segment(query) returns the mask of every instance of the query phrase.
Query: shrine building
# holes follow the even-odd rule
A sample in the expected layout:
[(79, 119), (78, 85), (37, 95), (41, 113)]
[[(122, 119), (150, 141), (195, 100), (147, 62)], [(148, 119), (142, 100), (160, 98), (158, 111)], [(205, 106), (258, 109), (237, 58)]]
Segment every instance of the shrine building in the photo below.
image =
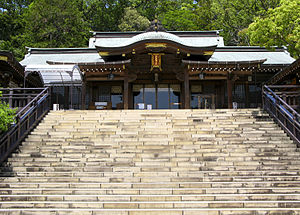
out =
[(261, 106), (261, 86), (275, 74), (280, 72), (295, 61), (284, 48), (275, 48), (271, 51), (261, 47), (243, 46), (225, 46), (223, 40), (218, 31), (166, 31), (156, 19), (145, 32), (94, 32), (90, 39), (88, 48), (29, 48), (28, 53), (20, 63), (25, 69), (25, 79), (38, 74), (42, 81), (42, 86), (48, 86), (52, 88), (52, 103), (60, 104), (61, 108), (68, 109), (191, 109), (207, 108), (211, 109), (222, 108), (252, 108)]

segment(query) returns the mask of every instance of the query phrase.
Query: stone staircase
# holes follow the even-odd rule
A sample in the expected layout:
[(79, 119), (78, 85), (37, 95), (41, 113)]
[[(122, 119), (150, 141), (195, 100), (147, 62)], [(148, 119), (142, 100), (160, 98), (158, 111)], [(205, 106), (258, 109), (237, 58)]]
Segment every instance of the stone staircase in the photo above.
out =
[(50, 112), (19, 148), (1, 167), (0, 178), (0, 214), (94, 214), (157, 215), (240, 214), (300, 214), (300, 153), (296, 146), (284, 132), (261, 109), (244, 109), (242, 110), (161, 110), (141, 111), (137, 110), (107, 111), (64, 111)]

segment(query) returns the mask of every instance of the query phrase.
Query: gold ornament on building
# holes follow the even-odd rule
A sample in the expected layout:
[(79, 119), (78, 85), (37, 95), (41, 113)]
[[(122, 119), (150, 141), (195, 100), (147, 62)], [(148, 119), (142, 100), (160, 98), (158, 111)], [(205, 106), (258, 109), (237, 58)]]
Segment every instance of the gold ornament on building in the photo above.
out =
[(159, 71), (162, 71), (161, 64), (161, 56), (165, 54), (161, 53), (149, 53), (150, 56), (151, 54), (151, 70), (149, 71), (153, 71), (155, 69), (159, 69)]

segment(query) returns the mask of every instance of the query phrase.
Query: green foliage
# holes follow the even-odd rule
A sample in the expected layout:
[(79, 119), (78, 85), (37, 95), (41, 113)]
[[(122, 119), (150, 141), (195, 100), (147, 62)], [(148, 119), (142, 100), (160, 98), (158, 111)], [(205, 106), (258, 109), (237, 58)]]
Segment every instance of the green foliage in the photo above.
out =
[(86, 42), (89, 36), (88, 34), (90, 29), (89, 30), (88, 24), (83, 18), (83, 14), (78, 8), (77, 1), (73, 0), (67, 0), (63, 1), (59, 0), (38, 0), (40, 1), (35, 1), (29, 6), (29, 10), (24, 14), (25, 24), (25, 32), (26, 44), (27, 46), (42, 47), (77, 47), (86, 46)]
[(99, 31), (138, 31), (146, 29), (149, 22), (158, 18), (167, 30), (182, 31), (205, 30), (220, 30), (226, 45), (264, 45), (268, 46), (279, 45), (287, 45), (294, 56), (299, 56), (299, 0), (283, 0), (280, 5), (280, 0), (150, 0), (35, 0), (0, 0), (0, 49), (12, 51), (19, 61), (25, 54), (25, 46), (34, 47), (79, 47), (87, 45), (90, 30)]
[(280, 2), (280, 6), (274, 9), (269, 9), (265, 16), (257, 17), (254, 22), (250, 25), (248, 30), (248, 34), (250, 38), (250, 43), (253, 45), (257, 45), (269, 47), (275, 46), (286, 46), (291, 54), (296, 58), (300, 56), (300, 4), (299, 0), (283, 0)]
[(124, 11), (124, 9), (130, 6), (129, 1), (125, 0), (100, 0), (102, 1), (96, 0), (84, 0), (84, 18), (89, 22), (90, 26), (91, 29), (95, 31), (119, 31), (118, 26), (120, 23), (120, 18), (123, 17)]
[[(9, 105), (5, 103), (0, 101), (0, 134), (6, 131), (7, 131), (11, 124), (15, 122), (15, 118), (16, 110), (14, 109), (9, 108)], [(0, 98), (2, 95), (1, 90), (0, 92)]]
[(169, 30), (184, 31), (188, 31), (198, 30), (197, 21), (197, 16), (195, 13), (195, 6), (193, 3), (189, 4), (188, 3), (184, 3), (181, 5), (183, 6), (178, 9), (174, 10), (170, 10), (166, 12), (163, 18), (162, 23), (165, 28)]
[(217, 0), (213, 0), (211, 9), (214, 17), (213, 24), (214, 29), (223, 29), (222, 35), (227, 45), (248, 45), (248, 40), (244, 36), (243, 32), (249, 25), (253, 20), (255, 16), (266, 13), (266, 9), (278, 6), (278, 0)]
[(6, 50), (11, 51), (14, 53), (18, 60), (23, 59), (25, 51), (25, 47), (19, 38), (24, 31), (25, 27), (23, 16), (23, 14), (27, 9), (32, 0), (0, 0), (0, 50)]
[(140, 15), (137, 10), (129, 7), (125, 9), (124, 15), (119, 26), (118, 26), (121, 31), (142, 31), (146, 30), (149, 26), (150, 25), (150, 21), (147, 18)]

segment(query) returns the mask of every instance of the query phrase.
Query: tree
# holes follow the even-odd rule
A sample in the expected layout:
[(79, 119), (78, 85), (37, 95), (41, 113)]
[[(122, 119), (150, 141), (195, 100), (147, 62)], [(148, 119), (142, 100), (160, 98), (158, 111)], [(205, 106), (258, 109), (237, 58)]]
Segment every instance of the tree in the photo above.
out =
[(78, 1), (74, 0), (41, 0), (37, 1), (34, 1), (29, 7), (28, 11), (24, 14), (25, 26), (25, 45), (29, 46), (40, 47), (77, 47), (86, 46), (88, 40), (89, 34), (89, 29), (88, 22), (84, 20), (83, 14), (78, 8)]
[(251, 45), (257, 45), (269, 47), (276, 46), (287, 46), (288, 50), (293, 56), (298, 58), (300, 55), (300, 4), (299, 0), (281, 0), (280, 6), (274, 9), (269, 9), (267, 15), (262, 17), (257, 17), (253, 23), (249, 26), (248, 33), (250, 40)]
[(176, 10), (170, 10), (164, 14), (163, 18), (162, 23), (165, 28), (169, 30), (184, 31), (189, 31), (198, 30), (197, 21), (197, 16), (195, 13), (195, 6), (193, 3), (189, 4), (187, 3), (183, 3), (181, 8), (180, 8)]
[(1, 22), (0, 29), (0, 50), (7, 50), (13, 52), (17, 59), (19, 60), (23, 58), (25, 52), (25, 48), (22, 43), (21, 36), (17, 35), (23, 35), (25, 28), (23, 17), (23, 13), (27, 10), (29, 5), (33, 0), (0, 0), (0, 24)]
[[(8, 129), (11, 125), (11, 124), (15, 122), (15, 116), (16, 110), (14, 109), (9, 108), (9, 105), (4, 102), (0, 101), (0, 134), (8, 130)], [(2, 96), (2, 92), (0, 90), (0, 97)]]
[(265, 14), (268, 9), (278, 6), (280, 0), (213, 0), (212, 6), (211, 11), (212, 9), (213, 15), (212, 28), (219, 29), (223, 29), (223, 33), (222, 31), (221, 34), (224, 38), (226, 45), (249, 45), (247, 38), (244, 36), (243, 31), (254, 21), (254, 17)]
[(118, 31), (118, 24), (119, 26), (121, 19), (119, 18), (123, 17), (124, 11), (124, 9), (130, 6), (129, 1), (125, 0), (100, 0), (102, 1), (96, 0), (85, 0), (85, 4), (84, 17), (86, 21), (89, 21), (90, 27), (92, 30), (97, 31)]
[(129, 7), (125, 9), (125, 10), (123, 18), (122, 17), (121, 22), (118, 27), (122, 31), (142, 31), (146, 30), (149, 26), (150, 25), (150, 21), (145, 17), (141, 16), (137, 11), (138, 10)]

